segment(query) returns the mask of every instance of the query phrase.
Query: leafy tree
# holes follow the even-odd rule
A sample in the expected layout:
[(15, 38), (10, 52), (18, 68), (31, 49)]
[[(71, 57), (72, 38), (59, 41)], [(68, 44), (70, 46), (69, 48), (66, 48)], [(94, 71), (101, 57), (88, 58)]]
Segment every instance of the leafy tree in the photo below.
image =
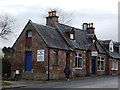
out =
[(2, 50), (4, 54), (4, 58), (2, 58), (2, 73), (3, 79), (5, 77), (6, 78), (10, 77), (11, 73), (11, 61), (12, 55), (14, 51), (12, 48), (8, 47), (3, 47)]

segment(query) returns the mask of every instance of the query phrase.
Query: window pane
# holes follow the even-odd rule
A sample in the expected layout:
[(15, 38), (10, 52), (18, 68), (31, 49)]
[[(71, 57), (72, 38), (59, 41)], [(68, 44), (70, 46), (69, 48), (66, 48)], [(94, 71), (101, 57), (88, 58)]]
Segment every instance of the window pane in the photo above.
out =
[(100, 70), (100, 61), (98, 61), (98, 70)]
[(114, 61), (112, 61), (112, 68), (110, 69), (114, 70)]
[(70, 34), (70, 39), (74, 39), (74, 34)]
[(75, 67), (80, 68), (82, 68), (82, 55), (83, 54), (79, 53), (74, 54), (76, 55), (75, 58)]
[(77, 67), (77, 57), (75, 57), (75, 67)]
[(54, 51), (54, 64), (58, 64), (58, 52), (56, 51)]
[(27, 33), (27, 37), (32, 37), (32, 31), (28, 31)]
[(115, 62), (115, 70), (118, 70), (118, 62)]
[(116, 69), (118, 70), (118, 63), (117, 61)]
[(75, 56), (77, 56), (77, 53), (75, 53)]
[(104, 61), (101, 61), (101, 70), (104, 70)]
[(82, 58), (78, 58), (78, 68), (82, 68)]
[(82, 54), (79, 54), (79, 57), (82, 57)]
[(104, 57), (100, 58), (103, 60), (104, 60)]

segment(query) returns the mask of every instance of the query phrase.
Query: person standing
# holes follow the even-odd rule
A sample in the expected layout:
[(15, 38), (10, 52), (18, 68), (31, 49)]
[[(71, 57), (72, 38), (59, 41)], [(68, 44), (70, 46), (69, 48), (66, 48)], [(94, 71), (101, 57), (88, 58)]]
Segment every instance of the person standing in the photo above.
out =
[(71, 73), (71, 71), (69, 67), (70, 66), (66, 66), (64, 69), (65, 76), (67, 81), (69, 81), (69, 77)]

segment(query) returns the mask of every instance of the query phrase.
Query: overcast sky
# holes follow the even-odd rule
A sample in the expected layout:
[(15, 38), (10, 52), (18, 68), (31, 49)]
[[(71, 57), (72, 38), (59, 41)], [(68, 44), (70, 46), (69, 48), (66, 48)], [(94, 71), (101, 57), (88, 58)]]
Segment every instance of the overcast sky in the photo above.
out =
[(82, 23), (87, 22), (89, 23), (90, 22), (94, 23), (95, 31), (96, 34), (99, 39), (105, 39), (103, 40), (110, 39), (117, 41), (118, 39), (118, 1), (120, 0), (0, 0), (0, 13), (8, 12), (9, 13), (13, 15), (17, 20), (19, 26), (15, 31), (14, 29), (15, 35), (10, 39), (9, 37), (9, 40), (2, 40), (2, 42), (0, 45), (0, 47), (4, 45), (5, 46), (12, 46), (15, 41), (29, 19), (30, 19), (34, 22), (42, 24), (45, 23), (45, 18), (44, 20), (42, 16), (43, 12), (46, 16), (49, 8), (57, 8), (61, 9), (65, 12), (72, 13), (72, 22), (71, 26), (73, 26), (81, 29), (82, 27)]

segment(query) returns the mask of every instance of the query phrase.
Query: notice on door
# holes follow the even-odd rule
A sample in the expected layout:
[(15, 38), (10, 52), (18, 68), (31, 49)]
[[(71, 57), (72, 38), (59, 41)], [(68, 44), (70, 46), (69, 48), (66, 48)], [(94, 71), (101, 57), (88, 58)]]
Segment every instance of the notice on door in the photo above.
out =
[(43, 49), (41, 50), (37, 50), (37, 61), (39, 62), (40, 61), (44, 61), (44, 50)]

